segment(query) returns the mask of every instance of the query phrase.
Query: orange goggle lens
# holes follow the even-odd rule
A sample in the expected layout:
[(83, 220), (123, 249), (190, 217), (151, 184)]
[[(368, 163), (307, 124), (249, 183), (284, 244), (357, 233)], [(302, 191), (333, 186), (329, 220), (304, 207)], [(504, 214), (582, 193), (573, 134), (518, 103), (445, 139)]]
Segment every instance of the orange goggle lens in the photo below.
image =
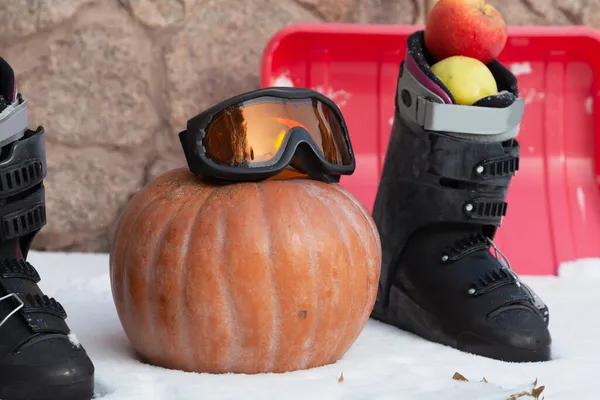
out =
[(264, 97), (251, 100), (229, 107), (217, 115), (206, 130), (204, 145), (207, 157), (217, 164), (225, 166), (252, 165), (269, 166), (277, 161), (275, 157), (286, 141), (288, 133), (292, 128), (299, 127), (307, 131), (322, 154), (323, 158), (331, 164), (340, 165), (351, 165), (352, 159), (346, 137), (338, 116), (329, 106), (316, 99), (287, 99), (271, 97)]

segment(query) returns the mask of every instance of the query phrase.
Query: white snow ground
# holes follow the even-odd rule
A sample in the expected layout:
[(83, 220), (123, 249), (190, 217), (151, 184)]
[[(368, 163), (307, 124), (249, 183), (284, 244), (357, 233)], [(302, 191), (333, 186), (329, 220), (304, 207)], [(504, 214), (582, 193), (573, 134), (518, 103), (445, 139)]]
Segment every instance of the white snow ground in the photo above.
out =
[[(542, 395), (547, 399), (600, 399), (600, 260), (583, 260), (561, 267), (561, 277), (525, 278), (549, 305), (551, 312), (551, 329), (554, 341), (554, 360), (546, 363), (514, 364), (496, 361), (462, 353), (424, 340), (371, 320), (356, 343), (342, 359), (333, 365), (315, 369), (284, 374), (244, 375), (216, 375), (183, 373), (142, 364), (133, 358), (128, 341), (122, 330), (113, 304), (108, 275), (108, 254), (75, 254), (32, 252), (29, 258), (43, 276), (42, 287), (50, 296), (55, 296), (67, 309), (70, 324), (78, 339), (86, 348), (96, 364), (97, 397), (106, 400), (189, 400), (209, 399), (312, 400), (362, 399), (395, 400), (430, 399), (434, 400), (469, 399), (503, 400), (523, 390), (529, 390), (535, 378), (546, 387)], [(461, 382), (451, 378), (457, 371), (473, 382)], [(489, 383), (479, 382), (484, 376)]]

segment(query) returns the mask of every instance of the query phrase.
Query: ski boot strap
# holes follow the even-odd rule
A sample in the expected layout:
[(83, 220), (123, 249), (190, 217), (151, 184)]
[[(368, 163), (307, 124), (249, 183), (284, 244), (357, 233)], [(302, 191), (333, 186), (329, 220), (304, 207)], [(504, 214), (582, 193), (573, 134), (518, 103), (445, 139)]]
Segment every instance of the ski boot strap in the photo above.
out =
[(479, 141), (502, 141), (517, 137), (524, 112), (525, 104), (523, 98), (518, 98), (508, 107), (496, 108), (447, 104), (432, 88), (428, 88), (417, 80), (413, 74), (421, 72), (423, 75), (422, 79), (429, 79), (420, 71), (411, 56), (407, 58), (401, 69), (398, 84), (398, 92), (396, 98), (396, 106), (400, 111), (402, 116), (426, 131), (433, 132), (456, 134)]
[[(411, 196), (418, 200), (411, 202), (413, 206), (411, 221), (415, 224), (412, 230), (437, 222), (472, 223), (499, 227), (507, 211), (506, 194), (511, 180), (519, 168), (519, 144), (515, 139), (500, 143), (486, 142), (471, 142), (437, 134), (428, 134), (424, 136), (419, 133), (410, 132), (406, 129), (402, 146), (409, 146), (417, 157), (413, 166), (415, 173), (406, 179), (404, 184), (411, 187)], [(397, 123), (403, 123), (400, 116), (396, 115)], [(490, 239), (494, 235), (490, 231)]]
[(24, 343), (35, 340), (36, 335), (47, 334), (69, 335), (70, 330), (66, 322), (67, 315), (61, 304), (54, 299), (43, 294), (38, 286), (40, 278), (36, 270), (26, 261), (22, 259), (5, 260), (0, 260), (0, 336), (2, 340), (0, 347), (0, 358), (4, 357), (7, 353), (17, 351)]
[[(38, 232), (46, 223), (45, 198), (44, 187), (42, 183), (46, 175), (47, 170), (45, 152), (44, 129), (40, 128), (36, 131), (27, 131), (23, 137), (10, 146), (8, 157), (0, 161), (0, 242), (23, 237)], [(25, 255), (29, 248), (23, 248)]]
[(6, 303), (0, 309), (11, 309), (0, 321), (0, 333), (4, 324), (17, 313), (21, 313), (29, 326), (34, 333), (58, 333), (67, 335), (70, 331), (66, 323), (67, 314), (61, 304), (52, 298), (42, 294), (37, 285), (40, 280), (39, 275), (33, 266), (23, 259), (17, 260), (0, 260), (0, 287), (5, 294), (0, 297), (0, 302)]
[[(3, 129), (2, 139), (9, 139), (13, 141), (4, 144), (0, 161), (0, 246), (19, 246), (23, 259), (17, 251), (14, 258), (0, 258), (0, 333), (5, 325), (15, 326), (10, 321), (17, 315), (21, 315), (32, 333), (57, 333), (66, 335), (70, 332), (65, 320), (67, 316), (62, 306), (55, 300), (43, 294), (38, 285), (40, 278), (34, 267), (24, 259), (28, 252), (33, 238), (46, 223), (45, 195), (43, 181), (47, 172), (45, 149), (44, 129), (41, 127), (34, 131), (26, 129), (20, 132), (22, 125), (16, 125), (21, 115), (27, 115), (25, 111), (18, 110), (1, 122), (14, 124), (10, 127), (20, 127), (7, 135)], [(15, 339), (14, 347), (23, 336), (0, 334), (8, 340)], [(4, 342), (2, 348), (11, 348), (10, 344)], [(11, 254), (8, 247), (2, 254)]]
[(448, 104), (447, 94), (426, 75), (409, 54), (401, 66), (398, 81), (396, 100), (396, 121), (406, 126), (407, 135), (400, 146), (410, 146), (419, 165), (414, 165), (414, 171), (420, 171), (409, 179), (415, 195), (423, 200), (417, 208), (423, 208), (414, 229), (436, 222), (465, 222), (499, 227), (507, 211), (506, 194), (510, 181), (519, 169), (519, 144), (515, 138), (518, 134), (524, 110), (524, 101), (518, 98), (507, 107), (497, 108)]

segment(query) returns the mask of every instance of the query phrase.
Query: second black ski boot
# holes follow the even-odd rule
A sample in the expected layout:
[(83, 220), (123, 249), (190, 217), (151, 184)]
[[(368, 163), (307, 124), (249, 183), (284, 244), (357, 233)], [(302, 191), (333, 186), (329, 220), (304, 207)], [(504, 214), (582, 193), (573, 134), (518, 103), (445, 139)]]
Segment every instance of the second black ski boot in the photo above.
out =
[(33, 238), (46, 223), (45, 198), (43, 181), (46, 175), (46, 161), (44, 131), (41, 127), (34, 131), (28, 129), (27, 104), (16, 90), (14, 72), (4, 59), (0, 58), (0, 400), (88, 400), (92, 398), (94, 387), (94, 367), (83, 348), (75, 339), (65, 321), (66, 313), (62, 306), (55, 300), (44, 295), (38, 285), (40, 277), (34, 267), (26, 261)]
[(506, 195), (508, 187), (519, 166), (519, 144), (516, 140), (524, 110), (524, 100), (519, 98), (516, 77), (495, 60), (488, 65), (496, 79), (500, 93), (480, 100), (472, 106), (455, 105), (452, 95), (430, 69), (431, 59), (424, 45), (423, 31), (419, 31), (409, 37), (407, 54), (401, 65), (397, 88), (394, 122), (373, 213), (382, 240), (383, 260), (378, 297), (371, 317), (416, 334), (428, 340), (450, 346), (466, 352), (501, 360), (519, 362), (550, 360), (551, 356), (551, 337), (548, 329), (549, 313), (547, 307), (530, 288), (520, 281), (492, 240), (507, 210)]

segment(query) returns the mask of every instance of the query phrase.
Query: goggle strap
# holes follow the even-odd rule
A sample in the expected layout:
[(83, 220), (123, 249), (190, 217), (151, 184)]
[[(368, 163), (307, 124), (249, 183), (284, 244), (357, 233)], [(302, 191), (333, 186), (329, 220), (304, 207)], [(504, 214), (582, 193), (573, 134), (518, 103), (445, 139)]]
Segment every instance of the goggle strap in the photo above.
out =
[(303, 168), (309, 176), (313, 179), (322, 181), (326, 183), (338, 183), (341, 178), (337, 175), (327, 174), (317, 167), (314, 161), (311, 157), (315, 157), (303, 148), (299, 147), (296, 151), (295, 158), (299, 161)]

